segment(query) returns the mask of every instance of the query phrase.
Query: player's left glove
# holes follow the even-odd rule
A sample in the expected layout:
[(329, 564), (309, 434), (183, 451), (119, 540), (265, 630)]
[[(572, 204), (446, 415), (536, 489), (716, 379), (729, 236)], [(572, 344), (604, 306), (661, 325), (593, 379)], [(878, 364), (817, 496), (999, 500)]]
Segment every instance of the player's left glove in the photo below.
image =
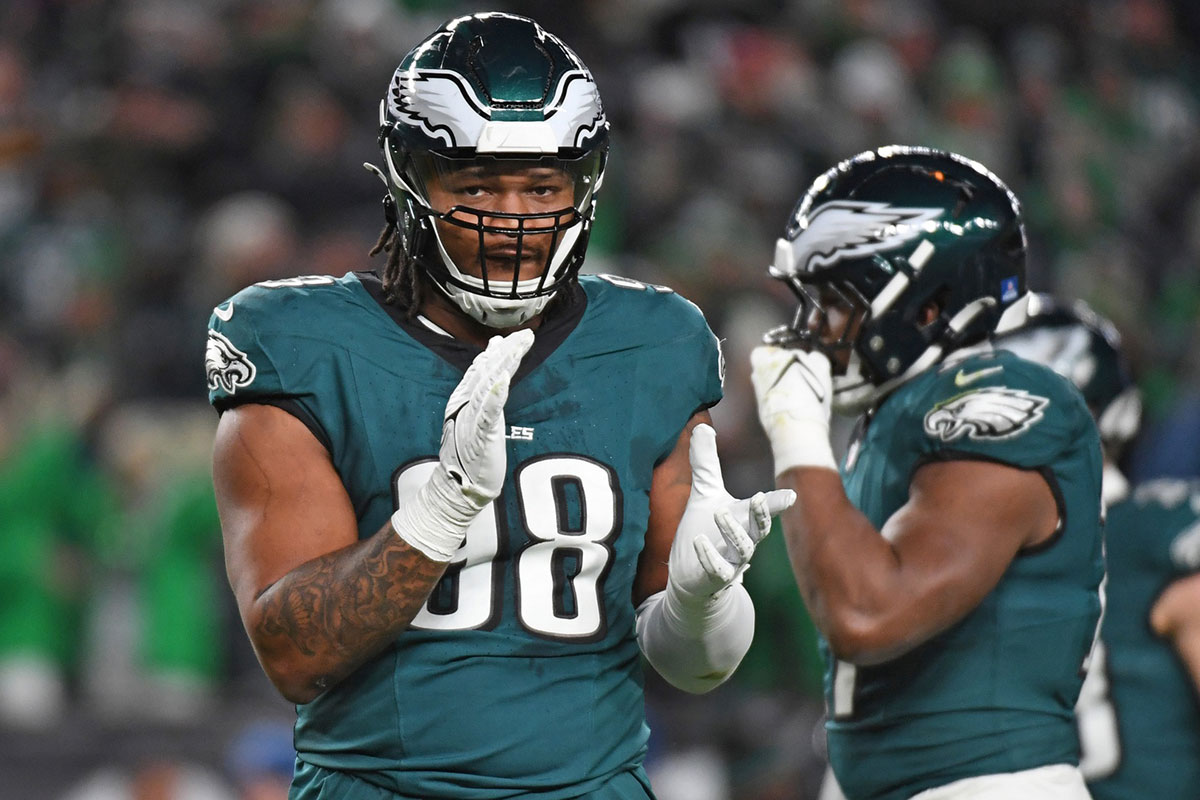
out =
[(751, 353), (752, 381), (756, 396), (759, 418), (771, 445), (776, 476), (793, 467), (817, 467), (837, 470), (829, 439), (832, 390), (831, 364), (823, 353), (765, 345), (756, 347)]
[(715, 431), (710, 425), (700, 424), (692, 430), (689, 454), (692, 472), (692, 489), (669, 555), (668, 593), (675, 595), (673, 599), (684, 603), (705, 602), (739, 579), (748, 566), (758, 544), (770, 530), (772, 517), (780, 513), (795, 501), (796, 495), (791, 489), (757, 493), (749, 499), (735, 499), (725, 488), (716, 446)]

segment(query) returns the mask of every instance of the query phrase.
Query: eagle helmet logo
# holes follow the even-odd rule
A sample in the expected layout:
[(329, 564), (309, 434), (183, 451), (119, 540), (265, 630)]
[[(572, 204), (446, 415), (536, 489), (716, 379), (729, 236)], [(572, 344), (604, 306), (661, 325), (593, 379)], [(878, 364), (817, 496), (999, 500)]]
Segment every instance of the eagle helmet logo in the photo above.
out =
[[(386, 100), (387, 110), (393, 119), (419, 129), (432, 140), (439, 140), (446, 148), (475, 148), (484, 153), (489, 143), (498, 153), (509, 149), (502, 143), (510, 138), (497, 133), (503, 131), (503, 122), (491, 127), (493, 116), (490, 104), (481, 100), (464, 76), (452, 70), (401, 68), (396, 69)], [(577, 69), (565, 72), (560, 78), (555, 93), (544, 109), (544, 121), (520, 128), (519, 133), (536, 141), (538, 151), (553, 154), (561, 147), (578, 148), (597, 135), (607, 122), (594, 80), (587, 70)], [(529, 141), (521, 144), (528, 150)]]
[(1048, 399), (1025, 391), (996, 386), (987, 386), (957, 395), (934, 406), (924, 417), (924, 429), (927, 434), (947, 442), (955, 441), (963, 436), (973, 440), (1000, 440), (1013, 438), (1028, 430), (1043, 418), (1043, 411), (1049, 403)]
[(253, 382), (257, 371), (255, 366), (249, 359), (247, 354), (238, 349), (229, 339), (220, 333), (209, 330), (205, 356), (207, 387), (210, 391), (223, 390), (226, 394), (234, 395), (239, 388), (247, 386)]
[(801, 220), (802, 232), (792, 240), (785, 237), (778, 239), (776, 257), (770, 269), (771, 276), (780, 278), (828, 266), (844, 259), (855, 258), (896, 249), (920, 235), (924, 229), (924, 223), (935, 220), (943, 214), (943, 208), (902, 207), (883, 202), (868, 202), (834, 199), (819, 206)]

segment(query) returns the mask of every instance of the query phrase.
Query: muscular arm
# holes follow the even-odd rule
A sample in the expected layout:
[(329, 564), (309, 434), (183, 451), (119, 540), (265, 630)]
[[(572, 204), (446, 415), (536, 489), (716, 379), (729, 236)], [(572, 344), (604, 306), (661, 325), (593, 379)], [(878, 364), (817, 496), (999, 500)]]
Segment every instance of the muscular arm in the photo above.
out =
[(1193, 574), (1175, 581), (1168, 586), (1160, 596), (1151, 610), (1150, 623), (1156, 634), (1169, 640), (1177, 651), (1190, 675), (1197, 692), (1200, 692), (1200, 574)]
[(693, 415), (686, 424), (670, 454), (654, 470), (649, 498), (650, 508), (644, 547), (640, 557), (634, 587), (633, 602), (636, 607), (651, 595), (664, 589), (667, 582), (669, 553), (691, 491), (692, 474), (689, 458), (689, 450), (692, 429), (699, 423), (713, 424), (707, 409)]
[(276, 407), (245, 404), (222, 414), (214, 449), (214, 484), (223, 533), (227, 574), (247, 633), (267, 676), (286, 699), (306, 704), (383, 649), (409, 624), (446, 568), (403, 542), (388, 523), (367, 540), (359, 541), (354, 509), (326, 450), (299, 420)]
[(962, 619), (993, 589), (1019, 550), (1046, 540), (1056, 529), (1059, 514), (1052, 492), (1040, 474), (988, 462), (956, 461), (925, 464), (913, 475), (908, 502), (887, 520), (881, 532), (849, 502), (836, 471), (819, 468), (791, 468), (778, 476), (778, 486), (795, 490), (799, 499), (782, 517), (789, 556), (807, 607), (837, 658), (859, 664), (879, 663), (898, 656)]

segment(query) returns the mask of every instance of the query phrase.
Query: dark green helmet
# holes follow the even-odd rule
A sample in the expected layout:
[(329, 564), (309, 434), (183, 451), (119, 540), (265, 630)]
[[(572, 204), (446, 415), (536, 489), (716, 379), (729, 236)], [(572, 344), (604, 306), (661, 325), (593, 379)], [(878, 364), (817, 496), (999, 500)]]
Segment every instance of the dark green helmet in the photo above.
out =
[[(563, 42), (530, 19), (504, 13), (481, 13), (450, 20), (412, 50), (396, 69), (380, 107), (381, 138), (389, 220), (397, 224), (406, 265), (421, 268), (465, 313), (494, 328), (519, 324), (541, 311), (552, 295), (576, 276), (584, 256), (607, 154), (608, 124), (592, 74)], [(475, 165), (494, 172), (523, 167), (549, 167), (566, 172), (574, 186), (574, 206), (543, 214), (507, 214), (459, 206), (440, 212), (431, 207), (426, 185), (437, 176)], [(555, 242), (538, 279), (488, 280), (483, 243), (484, 234), (515, 234), (519, 253), (523, 237), (535, 230), (540, 235), (553, 235)], [(450, 258), (438, 238), (435, 218), (479, 234), (481, 278), (470, 274)]]
[(996, 347), (1009, 350), (1024, 358), (1047, 366), (1072, 382), (1081, 392), (1097, 420), (1101, 436), (1112, 457), (1116, 457), (1122, 447), (1135, 436), (1140, 426), (1142, 408), (1139, 391), (1121, 347), (1121, 338), (1115, 326), (1082, 301), (1063, 303), (1048, 294), (1031, 294), (1027, 307), (1027, 320), (1018, 328), (995, 339)]
[[(835, 366), (833, 407), (842, 412), (859, 411), (874, 404), (896, 385), (941, 360), (948, 352), (987, 338), (997, 327), (1005, 310), (1020, 306), (1026, 292), (1025, 265), (1026, 242), (1019, 203), (1008, 187), (982, 165), (956, 154), (920, 147), (891, 146), (865, 152), (842, 162), (818, 177), (801, 197), (776, 248), (770, 275), (786, 282), (801, 302), (792, 323), (768, 333), (767, 342), (823, 350)], [(832, 304), (840, 307), (859, 323), (848, 325), (837, 341), (822, 336)], [(921, 318), (931, 301), (941, 310), (935, 319)]]

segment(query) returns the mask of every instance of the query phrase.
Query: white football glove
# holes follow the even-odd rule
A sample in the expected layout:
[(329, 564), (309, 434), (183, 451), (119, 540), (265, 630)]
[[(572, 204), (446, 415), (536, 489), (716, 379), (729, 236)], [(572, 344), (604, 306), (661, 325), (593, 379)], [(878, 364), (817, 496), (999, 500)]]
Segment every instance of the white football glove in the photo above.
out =
[(763, 345), (751, 351), (752, 381), (757, 401), (759, 418), (771, 445), (776, 476), (793, 467), (816, 467), (836, 470), (837, 466), (829, 441), (832, 388), (831, 365), (825, 354)]
[(795, 502), (796, 496), (791, 489), (757, 493), (749, 499), (735, 499), (725, 488), (718, 456), (714, 428), (702, 423), (692, 430), (689, 454), (692, 472), (692, 489), (673, 542), (668, 561), (668, 592), (674, 592), (680, 602), (704, 602), (738, 580), (748, 567), (757, 545), (770, 531), (772, 518)]
[(439, 462), (431, 476), (410, 501), (404, 503), (392, 516), (393, 527), (404, 540), (435, 561), (450, 561), (465, 538), (467, 529), (478, 513), (500, 494), (506, 471), (506, 453), (504, 409), (511, 379), (534, 340), (533, 331), (521, 330), (505, 336), (493, 336), (486, 349), (476, 357), (451, 395), (444, 412)]

